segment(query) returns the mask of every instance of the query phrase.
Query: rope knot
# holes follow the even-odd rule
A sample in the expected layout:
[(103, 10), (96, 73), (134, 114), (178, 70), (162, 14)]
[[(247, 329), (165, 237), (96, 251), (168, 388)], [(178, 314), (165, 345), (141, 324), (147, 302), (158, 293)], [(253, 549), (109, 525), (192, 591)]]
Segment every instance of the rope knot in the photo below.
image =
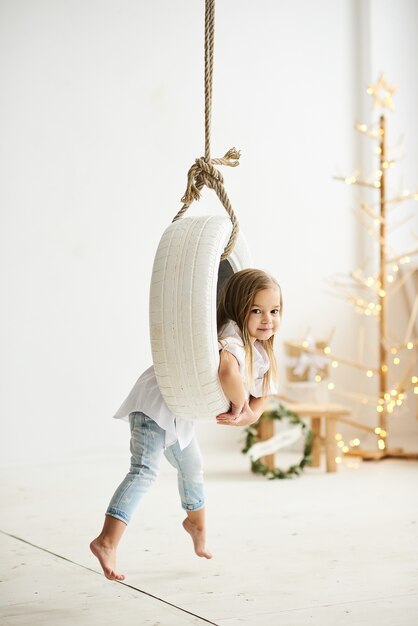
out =
[(208, 160), (204, 157), (197, 158), (188, 171), (187, 188), (181, 200), (184, 204), (189, 205), (195, 200), (199, 200), (201, 196), (201, 190), (205, 185), (209, 188), (216, 190), (218, 185), (223, 185), (224, 181), (222, 174), (214, 165), (224, 165), (232, 167), (239, 165), (240, 152), (232, 148), (221, 158)]

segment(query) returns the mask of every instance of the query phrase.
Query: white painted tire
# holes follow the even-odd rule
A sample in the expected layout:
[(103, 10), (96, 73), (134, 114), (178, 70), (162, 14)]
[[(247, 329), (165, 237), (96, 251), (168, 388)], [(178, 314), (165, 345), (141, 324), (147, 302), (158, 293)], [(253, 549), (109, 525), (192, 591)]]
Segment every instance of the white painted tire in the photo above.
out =
[(151, 345), (154, 368), (160, 390), (168, 407), (176, 417), (190, 420), (199, 419), (212, 419), (218, 414), (228, 409), (229, 403), (223, 392), (218, 379), (219, 355), (217, 340), (216, 309), (217, 301), (217, 287), (221, 287), (229, 275), (253, 265), (245, 239), (240, 232), (232, 252), (226, 260), (220, 262), (220, 258), (229, 239), (232, 227), (229, 218), (222, 216), (205, 216), (196, 218), (186, 217), (172, 223), (164, 232), (157, 250), (153, 267), (150, 292), (150, 329)]

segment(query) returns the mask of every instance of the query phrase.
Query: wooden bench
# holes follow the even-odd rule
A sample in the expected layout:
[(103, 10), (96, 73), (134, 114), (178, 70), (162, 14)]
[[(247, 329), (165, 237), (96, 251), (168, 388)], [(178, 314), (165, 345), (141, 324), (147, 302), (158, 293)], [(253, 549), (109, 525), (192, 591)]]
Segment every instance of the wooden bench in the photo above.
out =
[[(310, 418), (311, 426), (313, 432), (312, 455), (311, 467), (319, 467), (321, 459), (321, 448), (323, 444), (325, 448), (326, 466), (326, 472), (337, 472), (337, 467), (336, 459), (337, 453), (336, 428), (336, 423), (339, 421), (354, 425), (358, 425), (347, 418), (350, 413), (350, 409), (342, 405), (330, 403), (318, 404), (312, 404), (288, 402), (282, 402), (287, 409), (295, 413), (301, 418)], [(261, 420), (259, 427), (259, 440), (262, 441), (268, 439), (274, 435), (274, 420)], [(262, 458), (262, 461), (271, 469), (275, 467), (274, 455), (269, 455)], [(321, 435), (322, 423), (324, 423), (325, 437)]]

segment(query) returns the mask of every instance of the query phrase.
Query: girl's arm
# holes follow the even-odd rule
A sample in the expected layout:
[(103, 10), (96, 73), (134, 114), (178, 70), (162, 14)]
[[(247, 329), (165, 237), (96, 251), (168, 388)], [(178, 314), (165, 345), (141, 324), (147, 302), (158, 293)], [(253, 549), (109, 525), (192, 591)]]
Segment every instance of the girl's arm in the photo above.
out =
[(225, 350), (220, 352), (220, 363), (218, 373), (222, 388), (225, 394), (232, 404), (229, 412), (218, 415), (216, 419), (219, 424), (241, 426), (247, 426), (256, 422), (268, 406), (268, 397), (263, 397), (257, 398), (253, 397), (248, 401), (246, 393), (240, 372), (238, 362), (232, 354)]
[(244, 405), (247, 400), (247, 396), (241, 376), (237, 359), (232, 354), (226, 350), (222, 350), (220, 353), (220, 363), (218, 373), (221, 385), (224, 392), (227, 397), (231, 402), (234, 415), (236, 414), (240, 414)]
[(232, 410), (230, 412), (221, 414), (216, 417), (217, 423), (222, 425), (243, 426), (248, 426), (258, 421), (261, 415), (268, 407), (268, 396), (257, 398), (251, 397), (250, 402), (246, 401), (239, 415)]
[(269, 402), (268, 396), (258, 397), (260, 398), (251, 397), (249, 405), (255, 417), (256, 422), (267, 409)]

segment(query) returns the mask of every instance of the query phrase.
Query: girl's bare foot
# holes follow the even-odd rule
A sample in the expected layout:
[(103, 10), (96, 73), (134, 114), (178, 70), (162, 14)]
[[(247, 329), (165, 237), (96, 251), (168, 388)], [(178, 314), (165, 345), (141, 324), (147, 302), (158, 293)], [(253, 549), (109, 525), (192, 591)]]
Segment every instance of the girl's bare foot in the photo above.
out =
[(120, 574), (115, 571), (116, 563), (116, 549), (107, 545), (98, 537), (90, 543), (90, 547), (91, 551), (98, 559), (103, 570), (105, 577), (111, 580), (123, 581), (126, 577), (122, 574)]
[(183, 522), (183, 526), (186, 531), (191, 535), (193, 541), (195, 552), (198, 556), (203, 557), (210, 559), (212, 558), (212, 554), (206, 550), (205, 545), (206, 540), (204, 528), (195, 524), (191, 522), (189, 518), (186, 518)]

